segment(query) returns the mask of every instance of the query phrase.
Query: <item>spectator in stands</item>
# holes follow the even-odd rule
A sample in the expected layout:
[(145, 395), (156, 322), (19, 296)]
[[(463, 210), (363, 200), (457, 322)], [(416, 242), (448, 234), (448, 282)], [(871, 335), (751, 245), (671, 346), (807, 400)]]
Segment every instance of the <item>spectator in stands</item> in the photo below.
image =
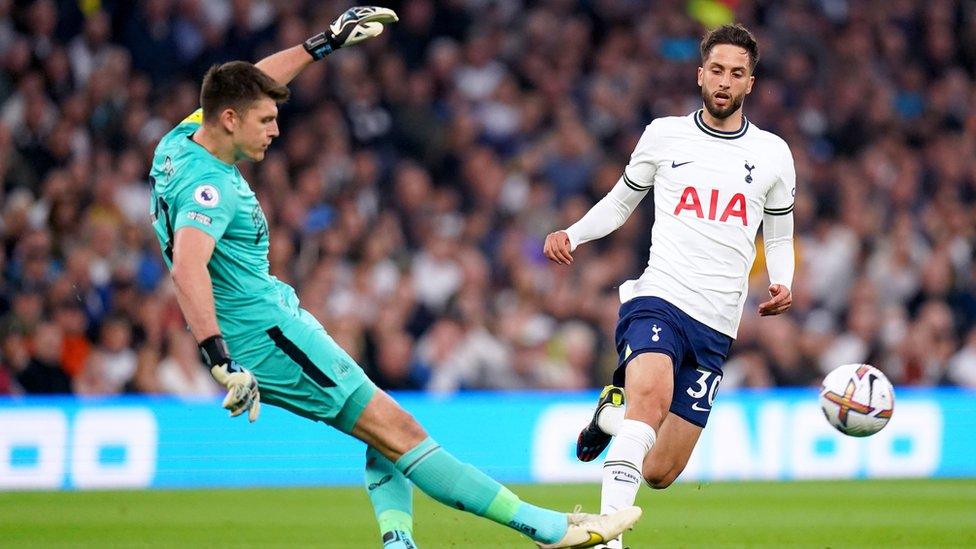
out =
[(159, 363), (157, 370), (158, 381), (160, 388), (164, 393), (187, 397), (198, 397), (213, 396), (221, 393), (220, 389), (205, 368), (201, 366), (198, 349), (192, 336), (184, 329), (173, 327), (167, 331), (166, 344), (167, 353)]
[(80, 375), (75, 378), (75, 391), (80, 394), (93, 395), (105, 395), (120, 394), (135, 375), (138, 364), (138, 356), (131, 346), (132, 341), (131, 324), (126, 318), (119, 316), (108, 316), (101, 324), (98, 343), (89, 356), (89, 359)]
[(71, 382), (69, 377), (63, 369), (61, 362), (62, 333), (60, 328), (57, 324), (50, 322), (44, 322), (36, 326), (32, 336), (30, 358), (24, 370), (17, 375), (17, 380), (26, 393), (37, 394), (71, 394)]

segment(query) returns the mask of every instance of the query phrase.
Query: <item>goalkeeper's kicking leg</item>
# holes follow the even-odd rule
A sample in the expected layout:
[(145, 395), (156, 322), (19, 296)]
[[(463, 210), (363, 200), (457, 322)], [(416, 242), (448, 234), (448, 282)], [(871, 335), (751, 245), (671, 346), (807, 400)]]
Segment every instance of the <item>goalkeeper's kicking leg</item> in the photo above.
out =
[[(385, 538), (391, 539), (391, 547), (411, 547), (412, 512), (407, 479), (440, 503), (487, 518), (525, 534), (544, 547), (589, 547), (613, 538), (632, 526), (640, 516), (639, 508), (628, 508), (607, 516), (559, 513), (523, 502), (513, 493), (471, 465), (462, 463), (430, 438), (421, 426), (391, 398), (382, 391), (376, 391), (356, 421), (351, 434), (368, 444), (367, 483), (374, 488), (370, 491)], [(395, 545), (397, 536), (406, 534), (404, 545)]]

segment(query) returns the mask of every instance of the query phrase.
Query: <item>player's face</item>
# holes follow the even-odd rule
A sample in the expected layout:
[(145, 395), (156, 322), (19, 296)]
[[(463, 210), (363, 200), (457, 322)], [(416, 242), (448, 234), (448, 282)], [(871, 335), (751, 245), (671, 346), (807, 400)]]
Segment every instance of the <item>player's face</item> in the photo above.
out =
[(236, 158), (254, 161), (259, 161), (263, 159), (267, 149), (273, 139), (279, 135), (277, 120), (278, 109), (276, 103), (271, 99), (266, 97), (256, 101), (238, 118), (233, 131)]
[(702, 66), (698, 68), (698, 84), (701, 88), (703, 103), (709, 114), (718, 119), (725, 119), (741, 108), (745, 95), (751, 92), (754, 78), (751, 73), (749, 55), (746, 49), (729, 44), (720, 44), (712, 47)]

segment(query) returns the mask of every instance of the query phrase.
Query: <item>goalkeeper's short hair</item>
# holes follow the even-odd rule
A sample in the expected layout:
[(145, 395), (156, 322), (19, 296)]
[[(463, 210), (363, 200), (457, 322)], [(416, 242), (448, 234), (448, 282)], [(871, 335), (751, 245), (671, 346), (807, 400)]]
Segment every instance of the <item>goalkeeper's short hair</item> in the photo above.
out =
[(205, 121), (213, 121), (225, 108), (231, 108), (243, 115), (253, 102), (267, 96), (278, 104), (288, 100), (289, 92), (287, 87), (280, 84), (251, 63), (243, 61), (232, 61), (219, 65), (213, 65), (204, 75), (200, 96), (200, 103)]

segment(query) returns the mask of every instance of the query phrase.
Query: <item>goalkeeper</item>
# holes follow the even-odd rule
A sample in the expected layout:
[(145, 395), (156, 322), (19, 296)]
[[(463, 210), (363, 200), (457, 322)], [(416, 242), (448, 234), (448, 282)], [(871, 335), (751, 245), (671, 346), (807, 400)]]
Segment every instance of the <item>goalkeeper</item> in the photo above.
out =
[(212, 67), (203, 78), (200, 110), (193, 113), (162, 138), (155, 151), (151, 172), (153, 225), (175, 285), (177, 299), (212, 376), (229, 390), (223, 404), (233, 417), (247, 413), (251, 422), (258, 418), (261, 401), (329, 425), (366, 443), (366, 483), (386, 549), (414, 549), (411, 482), (440, 503), (482, 516), (526, 534), (544, 547), (587, 547), (612, 539), (635, 523), (641, 511), (633, 506), (611, 515), (564, 514), (530, 505), (472, 466), (460, 462), (428, 436), (421, 425), (367, 378), (361, 368), (334, 342), (311, 314), (300, 308), (294, 290), (269, 274), (267, 221), (253, 191), (236, 167), (236, 161), (261, 161), (270, 142), (279, 135), (276, 106), (288, 98), (287, 84), (306, 66), (336, 50), (376, 36), (398, 18), (392, 10), (374, 7), (358, 7), (346, 11), (324, 31), (301, 44), (274, 54), (254, 64), (238, 61)]

